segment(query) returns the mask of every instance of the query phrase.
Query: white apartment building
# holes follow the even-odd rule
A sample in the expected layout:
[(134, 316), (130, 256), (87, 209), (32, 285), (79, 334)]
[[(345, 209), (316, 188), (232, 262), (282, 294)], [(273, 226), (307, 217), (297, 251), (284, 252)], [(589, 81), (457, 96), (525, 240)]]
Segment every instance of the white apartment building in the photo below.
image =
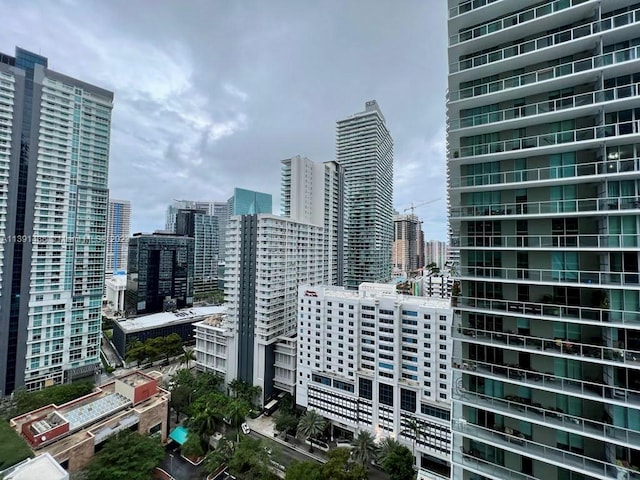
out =
[(227, 385), (237, 377), (237, 344), (234, 325), (229, 320), (227, 314), (215, 314), (200, 322), (194, 324), (196, 345), (194, 349), (196, 356), (196, 370), (203, 372), (211, 372), (223, 377)]
[(127, 200), (119, 200), (110, 198), (107, 221), (107, 231), (105, 240), (106, 250), (105, 273), (107, 277), (118, 272), (126, 272), (128, 257), (128, 247), (131, 225), (131, 203)]
[(113, 96), (111, 92), (50, 70), (46, 58), (16, 47), (15, 57), (0, 53), (0, 167), (2, 188), (0, 192), (0, 234), (4, 240), (0, 251), (0, 397), (9, 394), (19, 386), (35, 389), (93, 374), (100, 366), (101, 308), (105, 266), (105, 242), (108, 202), (108, 168), (111, 115)]
[(447, 252), (448, 250), (446, 242), (442, 241), (434, 240), (430, 240), (425, 243), (425, 264), (435, 263), (436, 265), (441, 271), (444, 270), (447, 263)]
[[(363, 430), (370, 432), (380, 439), (391, 435), (413, 450), (414, 446), (418, 465), (426, 470), (448, 477), (451, 448), (450, 417), (451, 364), (452, 346), (450, 332), (453, 312), (449, 301), (395, 294), (395, 285), (362, 283), (357, 291), (336, 287), (303, 285), (298, 288), (298, 365), (296, 392), (296, 402), (299, 406), (316, 410), (331, 422), (336, 437)], [(412, 420), (418, 423), (420, 434), (417, 439), (406, 424)]]
[(268, 214), (231, 216), (227, 229), (225, 267), (225, 298), (230, 320), (235, 326), (238, 345), (237, 377), (263, 389), (263, 401), (273, 395), (277, 344), (283, 341), (281, 337), (295, 337), (297, 317), (297, 289), (300, 284), (322, 284), (327, 282), (324, 273), (324, 254), (325, 230), (322, 226)]
[(338, 121), (336, 128), (336, 160), (345, 170), (345, 184), (348, 191), (349, 210), (347, 239), (348, 243), (345, 258), (347, 274), (344, 284), (350, 288), (357, 289), (361, 282), (383, 282), (391, 279), (391, 253), (393, 238), (393, 140), (385, 123), (385, 119), (376, 101), (372, 100), (365, 103), (365, 110)]
[(471, 1), (449, 0), (449, 30), (448, 155), (452, 230), (459, 241), (461, 290), (454, 327), (453, 478), (463, 480), (532, 479), (640, 479), (640, 249), (640, 2), (629, 0), (533, 0)]

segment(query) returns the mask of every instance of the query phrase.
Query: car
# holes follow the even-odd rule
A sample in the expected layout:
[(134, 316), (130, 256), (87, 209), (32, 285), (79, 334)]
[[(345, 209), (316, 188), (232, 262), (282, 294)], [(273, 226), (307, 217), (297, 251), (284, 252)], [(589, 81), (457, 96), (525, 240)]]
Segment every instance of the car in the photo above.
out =
[(251, 431), (251, 430), (247, 423), (245, 422), (241, 424), (241, 426), (242, 432), (246, 435), (248, 435)]

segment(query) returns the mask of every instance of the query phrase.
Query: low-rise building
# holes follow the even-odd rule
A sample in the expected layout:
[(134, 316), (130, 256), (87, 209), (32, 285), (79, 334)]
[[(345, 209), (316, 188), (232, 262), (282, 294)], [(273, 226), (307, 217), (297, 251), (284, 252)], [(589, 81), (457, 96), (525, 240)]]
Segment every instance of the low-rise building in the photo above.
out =
[(212, 372), (224, 378), (226, 386), (237, 377), (237, 345), (234, 325), (229, 322), (226, 313), (216, 313), (193, 325), (195, 338), (196, 370), (203, 372)]
[(194, 329), (193, 324), (213, 315), (222, 313), (226, 311), (225, 306), (206, 306), (204, 307), (193, 307), (173, 312), (164, 312), (141, 316), (123, 320), (114, 320), (113, 336), (112, 341), (121, 358), (125, 358), (127, 345), (134, 340), (143, 342), (151, 338), (164, 337), (177, 332), (185, 344), (194, 344)]
[(69, 474), (48, 452), (33, 458), (29, 458), (5, 471), (0, 472), (0, 476), (5, 480), (31, 480), (35, 479), (50, 480), (69, 480)]
[(393, 437), (415, 452), (418, 466), (448, 477), (451, 448), (450, 403), (452, 344), (450, 334), (453, 313), (449, 300), (402, 295), (396, 294), (394, 285), (362, 283), (357, 292), (339, 287), (322, 287), (302, 286), (298, 292), (298, 323), (297, 340), (298, 350), (296, 402), (300, 407), (316, 410), (331, 423), (333, 437), (350, 436), (359, 431), (368, 431), (378, 438)]
[(11, 419), (10, 424), (28, 443), (39, 456), (47, 452), (65, 469), (71, 473), (83, 469), (101, 448), (106, 440), (117, 432), (128, 429), (137, 431), (142, 434), (158, 434), (163, 442), (167, 439), (168, 424), (169, 392), (159, 387), (158, 383), (162, 376), (160, 372), (145, 374), (141, 372), (133, 372), (101, 386), (88, 395), (59, 406), (52, 404)]

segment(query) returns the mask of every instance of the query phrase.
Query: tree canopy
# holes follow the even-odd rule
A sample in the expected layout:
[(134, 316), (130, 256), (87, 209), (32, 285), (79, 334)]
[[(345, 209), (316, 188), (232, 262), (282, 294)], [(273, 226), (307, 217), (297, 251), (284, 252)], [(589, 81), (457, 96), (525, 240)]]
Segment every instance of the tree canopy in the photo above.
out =
[(334, 480), (365, 480), (367, 476), (366, 470), (359, 464), (350, 461), (351, 453), (349, 449), (343, 448), (337, 448), (329, 451), (328, 454), (329, 460), (322, 466), (322, 474), (323, 478)]
[(245, 480), (277, 480), (277, 476), (271, 471), (271, 460), (270, 455), (261, 440), (248, 437), (243, 437), (236, 446), (233, 456), (229, 462), (229, 472), (239, 478)]
[(323, 468), (321, 464), (311, 461), (299, 461), (295, 460), (286, 468), (286, 473), (285, 480), (323, 480)]
[(14, 416), (22, 414), (42, 407), (53, 403), (59, 406), (70, 401), (91, 393), (94, 387), (94, 382), (91, 380), (82, 380), (68, 384), (56, 385), (45, 388), (41, 390), (28, 392), (22, 388), (17, 388), (13, 395), (15, 406)]
[(391, 480), (410, 480), (415, 478), (414, 461), (414, 456), (410, 450), (405, 446), (399, 445), (394, 448), (387, 453), (382, 463), (382, 466), (385, 472), (389, 474)]
[(377, 455), (377, 447), (373, 435), (366, 431), (360, 431), (354, 439), (352, 443), (353, 448), (351, 452), (352, 457), (355, 461), (360, 462), (364, 468), (370, 461), (375, 459)]
[(103, 449), (96, 455), (87, 468), (87, 480), (98, 480), (124, 478), (131, 480), (148, 480), (154, 468), (159, 465), (164, 456), (164, 450), (160, 442), (159, 438), (144, 436), (138, 433), (125, 430), (108, 439)]

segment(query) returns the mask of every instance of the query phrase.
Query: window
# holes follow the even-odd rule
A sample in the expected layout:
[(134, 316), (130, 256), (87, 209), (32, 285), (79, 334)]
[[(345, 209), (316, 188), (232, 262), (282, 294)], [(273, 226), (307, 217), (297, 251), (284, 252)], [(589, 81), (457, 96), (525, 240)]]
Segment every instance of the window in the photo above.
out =
[(359, 397), (367, 399), (371, 401), (373, 397), (372, 388), (372, 380), (367, 379), (363, 378), (359, 378)]
[(394, 405), (393, 398), (393, 386), (380, 383), (379, 386), (379, 402), (384, 405), (392, 406)]
[(406, 411), (415, 412), (417, 404), (416, 399), (416, 393), (412, 391), (401, 388), (400, 397), (400, 408)]

